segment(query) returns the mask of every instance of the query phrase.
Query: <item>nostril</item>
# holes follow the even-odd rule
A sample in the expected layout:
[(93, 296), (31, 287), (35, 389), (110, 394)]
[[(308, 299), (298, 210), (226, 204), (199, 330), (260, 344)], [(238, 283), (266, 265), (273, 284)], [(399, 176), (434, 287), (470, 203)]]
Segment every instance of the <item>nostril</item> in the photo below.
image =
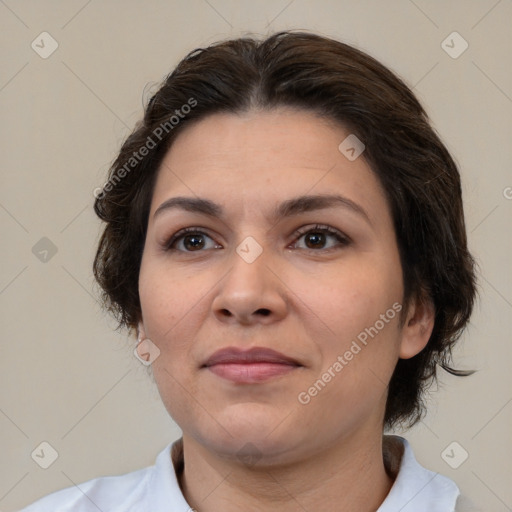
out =
[(270, 314), (270, 310), (266, 309), (267, 308), (263, 308), (261, 309), (260, 309), (256, 312), (261, 314), (263, 314), (261, 315), (268, 316)]

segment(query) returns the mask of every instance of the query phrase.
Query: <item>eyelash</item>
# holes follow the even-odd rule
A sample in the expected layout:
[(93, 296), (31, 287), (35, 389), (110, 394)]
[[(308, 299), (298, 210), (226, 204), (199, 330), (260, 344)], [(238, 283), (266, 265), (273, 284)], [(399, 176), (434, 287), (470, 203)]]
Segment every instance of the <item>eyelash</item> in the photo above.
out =
[[(306, 227), (298, 229), (296, 233), (297, 237), (297, 240), (309, 233), (323, 233), (335, 237), (339, 243), (340, 246), (347, 246), (352, 242), (347, 236), (336, 230), (326, 225), (317, 224), (312, 227)], [(196, 228), (188, 227), (190, 228), (185, 228), (179, 231), (172, 236), (169, 241), (165, 243), (165, 251), (176, 251), (178, 250), (172, 247), (174, 244), (182, 239), (187, 235), (193, 234), (196, 235), (205, 235), (209, 238), (211, 238), (208, 234), (200, 230), (200, 228)], [(335, 247), (324, 249), (302, 249), (315, 252), (324, 251), (329, 251), (337, 248)], [(200, 250), (198, 251), (179, 251), (182, 252), (190, 253), (197, 252), (203, 252)]]

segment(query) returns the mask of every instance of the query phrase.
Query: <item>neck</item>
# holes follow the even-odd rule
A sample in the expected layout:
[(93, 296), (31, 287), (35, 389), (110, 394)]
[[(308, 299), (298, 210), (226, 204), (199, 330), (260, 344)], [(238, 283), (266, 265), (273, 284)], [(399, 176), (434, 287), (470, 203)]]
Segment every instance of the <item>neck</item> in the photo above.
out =
[(290, 512), (327, 509), (360, 512), (373, 512), (380, 506), (391, 489), (394, 477), (387, 474), (383, 458), (382, 436), (373, 437), (373, 442), (363, 439), (346, 439), (320, 453), (285, 464), (264, 465), (264, 457), (253, 466), (245, 465), (235, 458), (229, 459), (220, 457), (184, 434), (183, 440), (185, 468), (179, 480), (185, 499), (196, 512), (237, 512), (241, 510), (264, 512), (275, 511), (276, 504), (281, 512)]

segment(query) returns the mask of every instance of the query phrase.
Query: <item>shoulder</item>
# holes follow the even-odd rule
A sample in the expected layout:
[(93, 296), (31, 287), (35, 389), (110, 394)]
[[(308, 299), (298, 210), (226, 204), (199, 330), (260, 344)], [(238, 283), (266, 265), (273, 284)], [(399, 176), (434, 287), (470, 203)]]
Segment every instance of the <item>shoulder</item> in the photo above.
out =
[[(98, 510), (121, 512), (131, 510), (144, 500), (149, 486), (155, 475), (156, 465), (141, 469), (122, 475), (100, 477), (57, 491), (38, 500), (19, 512), (98, 512)], [(171, 450), (168, 445), (161, 453), (159, 457)], [(136, 510), (144, 510), (143, 505)]]
[(19, 512), (95, 512), (99, 510), (124, 510), (119, 506), (124, 503), (128, 506), (132, 506), (142, 499), (152, 468), (149, 467), (123, 475), (101, 477), (55, 492), (40, 499)]

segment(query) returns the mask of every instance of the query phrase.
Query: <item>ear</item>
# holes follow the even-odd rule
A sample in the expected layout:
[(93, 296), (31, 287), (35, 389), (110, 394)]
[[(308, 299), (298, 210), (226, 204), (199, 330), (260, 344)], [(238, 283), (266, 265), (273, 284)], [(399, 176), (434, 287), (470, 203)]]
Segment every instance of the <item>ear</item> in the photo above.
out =
[(402, 359), (408, 359), (413, 357), (419, 353), (427, 345), (433, 330), (435, 318), (435, 308), (430, 298), (425, 297), (415, 299), (410, 303), (407, 314), (405, 323), (402, 329), (402, 337), (399, 357)]
[(137, 335), (138, 341), (139, 341), (143, 340), (147, 338), (142, 319), (138, 323), (137, 331)]

